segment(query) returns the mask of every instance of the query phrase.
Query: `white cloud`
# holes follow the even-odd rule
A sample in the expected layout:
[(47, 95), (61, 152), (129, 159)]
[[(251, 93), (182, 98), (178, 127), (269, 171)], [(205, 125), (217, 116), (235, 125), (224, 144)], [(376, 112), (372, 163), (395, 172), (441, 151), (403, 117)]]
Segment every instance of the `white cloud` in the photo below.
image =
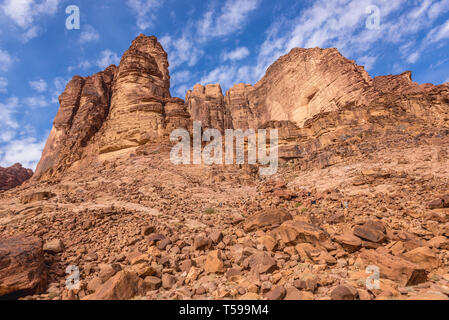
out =
[(35, 138), (36, 135), (33, 128), (26, 126), (21, 126), (12, 115), (18, 111), (19, 101), (18, 97), (11, 97), (4, 102), (0, 102), (0, 128), (2, 128), (0, 135), (0, 166), (7, 167), (12, 165), (18, 162), (21, 163), (26, 167), (35, 168), (40, 158), (46, 139), (39, 141)]
[(47, 100), (44, 96), (40, 95), (41, 96), (34, 96), (25, 98), (22, 100), (25, 105), (35, 108), (40, 108), (47, 107), (49, 104)]
[(191, 75), (190, 71), (186, 70), (182, 70), (174, 73), (171, 77), (171, 82), (175, 84), (185, 82), (191, 79)]
[(59, 102), (59, 97), (60, 95), (64, 90), (67, 84), (70, 80), (71, 79), (65, 79), (61, 77), (56, 77), (53, 82), (53, 87), (54, 85), (52, 92), (51, 103), (56, 104), (60, 103)]
[(0, 5), (0, 7), (6, 16), (13, 20), (13, 22), (26, 32), (22, 36), (24, 41), (26, 41), (37, 36), (40, 29), (36, 24), (42, 16), (53, 16), (57, 11), (60, 0), (45, 0), (41, 1), (33, 0), (4, 0)]
[(92, 67), (92, 63), (90, 61), (86, 60), (83, 60), (79, 62), (78, 65), (74, 66), (70, 66), (67, 68), (68, 72), (71, 72), (77, 69), (86, 70)]
[(250, 53), (247, 47), (239, 47), (234, 50), (229, 52), (225, 52), (223, 55), (223, 60), (240, 60), (246, 58), (249, 54)]
[(100, 56), (96, 63), (99, 68), (104, 69), (106, 68), (112, 64), (118, 65), (120, 63), (120, 59), (118, 55), (115, 53), (109, 50), (105, 50), (100, 53)]
[(221, 11), (218, 13), (213, 9), (206, 12), (201, 20), (199, 21), (197, 26), (199, 35), (205, 39), (224, 36), (231, 34), (242, 29), (246, 25), (249, 14), (257, 8), (259, 4), (260, 0), (227, 0), (221, 8)]
[(419, 59), (421, 55), (420, 51), (418, 50), (410, 54), (408, 58), (407, 57), (407, 62), (411, 63), (412, 64), (416, 63)]
[(9, 141), (7, 144), (0, 147), (0, 166), (7, 167), (12, 165), (16, 163), (21, 163), (25, 167), (35, 169), (40, 158), (42, 154), (42, 151), (45, 145), (46, 139), (39, 141), (33, 137), (25, 137)]
[(16, 109), (19, 101), (17, 97), (11, 97), (4, 103), (0, 102), (0, 126), (3, 130), (12, 129), (16, 129), (20, 126), (18, 124), (12, 116), (15, 111), (16, 113)]
[(443, 40), (449, 39), (449, 18), (445, 23), (434, 28), (430, 31), (426, 38), (427, 42), (434, 43)]
[(80, 37), (80, 43), (84, 44), (85, 43), (97, 41), (99, 40), (100, 36), (96, 29), (90, 25), (83, 25), (82, 27), (82, 31)]
[(202, 49), (197, 44), (194, 39), (194, 36), (186, 31), (185, 31), (180, 38), (174, 39), (168, 36), (161, 38), (161, 40), (165, 50), (168, 52), (168, 57), (171, 69), (174, 69), (182, 64), (186, 64), (190, 67), (195, 65), (199, 60), (204, 53)]
[(11, 66), (13, 62), (13, 59), (8, 52), (0, 49), (0, 71), (2, 71), (6, 72)]
[(48, 86), (46, 81), (42, 79), (41, 79), (34, 81), (30, 81), (29, 84), (31, 88), (40, 93), (44, 92), (46, 91)]
[(136, 16), (136, 24), (139, 29), (143, 31), (147, 29), (152, 26), (154, 21), (156, 18), (155, 11), (162, 5), (163, 1), (159, 0), (127, 0), (127, 4)]
[(8, 80), (6, 78), (2, 77), (0, 77), (0, 93), (7, 93)]
[(231, 87), (235, 84), (243, 82), (249, 83), (252, 76), (250, 73), (251, 69), (246, 66), (240, 67), (227, 65), (223, 65), (214, 69), (207, 74), (201, 78), (200, 83), (204, 85), (209, 84), (213, 84), (217, 83), (221, 85), (222, 89), (225, 91)]
[(448, 11), (449, 11), (449, 1), (447, 0), (442, 0), (440, 1), (434, 1), (430, 7), (427, 13), (429, 18), (432, 20), (436, 19), (437, 18), (441, 15)]
[(366, 55), (368, 56), (363, 56), (357, 59), (358, 64), (364, 66), (366, 70), (372, 70), (377, 60), (377, 57), (373, 56), (370, 56)]

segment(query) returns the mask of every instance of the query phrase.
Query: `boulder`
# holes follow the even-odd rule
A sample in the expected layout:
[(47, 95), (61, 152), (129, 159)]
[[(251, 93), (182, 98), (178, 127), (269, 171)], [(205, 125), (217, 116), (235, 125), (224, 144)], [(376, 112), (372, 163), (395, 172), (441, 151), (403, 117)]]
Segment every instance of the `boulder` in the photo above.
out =
[(326, 241), (328, 237), (327, 233), (322, 229), (312, 224), (306, 222), (295, 220), (285, 221), (279, 228), (279, 233), (283, 242), (288, 244), (293, 243), (304, 243), (317, 244)]
[(64, 248), (62, 241), (63, 240), (58, 239), (54, 239), (46, 242), (45, 243), (43, 247), (44, 252), (46, 252), (52, 254), (56, 254), (62, 252)]
[(276, 260), (271, 257), (268, 253), (264, 252), (259, 252), (252, 255), (248, 258), (248, 264), (251, 270), (261, 274), (266, 273), (270, 273), (276, 269), (277, 265)]
[(204, 268), (205, 272), (210, 273), (223, 273), (225, 270), (221, 254), (221, 251), (217, 250), (215, 250), (208, 253), (206, 259), (204, 266)]
[(19, 235), (11, 237), (5, 238), (0, 238), (0, 298), (7, 299), (15, 299), (26, 296), (43, 293), (47, 285), (47, 275), (44, 262), (44, 253), (42, 249), (42, 241), (37, 237), (26, 235)]
[(386, 238), (386, 231), (385, 227), (381, 222), (375, 221), (370, 221), (368, 222), (367, 222), (362, 225), (354, 227), (353, 231), (354, 235), (364, 240), (375, 243), (379, 243), (383, 242)]
[(134, 296), (145, 293), (145, 286), (144, 282), (135, 272), (124, 270), (122, 270), (115, 275), (97, 289), (93, 294), (87, 296), (82, 300), (128, 300), (133, 298)]
[(365, 266), (373, 265), (378, 267), (380, 271), (380, 277), (383, 278), (398, 282), (401, 286), (413, 286), (427, 281), (427, 271), (416, 264), (408, 261), (402, 258), (385, 253), (381, 253), (375, 250), (367, 250), (363, 249), (359, 257), (363, 262)]
[(403, 254), (404, 259), (414, 263), (421, 268), (427, 270), (425, 271), (430, 271), (439, 267), (440, 263), (437, 251), (428, 247), (419, 247)]
[(270, 229), (280, 226), (283, 222), (294, 219), (286, 210), (280, 209), (272, 209), (265, 212), (247, 218), (243, 226), (244, 230), (247, 232), (265, 228)]

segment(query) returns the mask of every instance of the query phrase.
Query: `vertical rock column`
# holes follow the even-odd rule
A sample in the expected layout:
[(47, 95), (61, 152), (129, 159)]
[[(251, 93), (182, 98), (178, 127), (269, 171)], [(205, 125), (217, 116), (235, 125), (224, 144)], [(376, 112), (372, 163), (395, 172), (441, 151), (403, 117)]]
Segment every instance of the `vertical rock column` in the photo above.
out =
[(170, 97), (170, 82), (167, 55), (155, 36), (149, 37), (141, 35), (133, 41), (131, 46), (122, 57), (113, 88), (110, 111), (103, 138), (100, 144), (100, 153), (105, 153), (137, 146), (144, 144), (150, 141), (155, 141), (164, 134), (165, 125), (164, 110), (165, 101)]

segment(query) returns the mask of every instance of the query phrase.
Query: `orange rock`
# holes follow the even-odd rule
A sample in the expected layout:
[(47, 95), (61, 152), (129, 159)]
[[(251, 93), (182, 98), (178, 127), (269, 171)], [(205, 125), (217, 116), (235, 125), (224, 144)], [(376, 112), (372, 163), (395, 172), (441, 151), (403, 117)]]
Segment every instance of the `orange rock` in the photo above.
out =
[(425, 282), (427, 281), (427, 274), (425, 270), (419, 266), (406, 260), (386, 253), (382, 254), (374, 250), (362, 250), (362, 251), (359, 257), (363, 262), (365, 266), (373, 265), (378, 267), (380, 272), (380, 277), (389, 279), (395, 281), (404, 286), (410, 286)]

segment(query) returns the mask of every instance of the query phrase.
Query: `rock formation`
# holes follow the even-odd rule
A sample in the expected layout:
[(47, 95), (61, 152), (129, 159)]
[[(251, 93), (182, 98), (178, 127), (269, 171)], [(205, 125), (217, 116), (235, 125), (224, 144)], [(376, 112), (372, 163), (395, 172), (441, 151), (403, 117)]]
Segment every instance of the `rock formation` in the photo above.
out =
[[(8, 298), (45, 299), (251, 299), (322, 300), (449, 299), (449, 85), (416, 84), (409, 73), (371, 78), (364, 68), (345, 58), (335, 49), (294, 49), (273, 64), (257, 84), (236, 84), (223, 95), (220, 84), (195, 85), (184, 100), (170, 96), (167, 56), (155, 38), (141, 35), (132, 44), (120, 63), (90, 77), (74, 77), (60, 98), (61, 105), (34, 179), (14, 189), (0, 193), (0, 290)], [(175, 165), (170, 160), (169, 132), (180, 127), (191, 130), (193, 120), (201, 121), (204, 128), (229, 129), (278, 129), (281, 164), (273, 177), (260, 177), (256, 165)], [(65, 286), (66, 268), (75, 264), (80, 268), (80, 289), (73, 290)], [(373, 266), (379, 268), (379, 286), (370, 288), (365, 282)], [(49, 287), (43, 291), (47, 275)], [(30, 239), (23, 233), (36, 235)]]
[(20, 185), (24, 182), (32, 177), (33, 173), (32, 169), (27, 169), (23, 168), (21, 164), (17, 163), (17, 164), (7, 168), (0, 167), (0, 190), (8, 190), (16, 187)]
[(26, 235), (20, 235), (13, 237), (6, 238), (4, 237), (0, 238), (0, 299), (4, 299), (19, 298), (24, 296), (42, 293), (46, 288), (47, 280), (44, 262), (44, 254), (42, 248), (42, 243), (39, 238)]
[[(414, 120), (435, 121), (442, 125), (447, 124), (447, 98), (448, 86), (419, 85), (411, 81), (410, 71), (400, 75), (371, 78), (364, 68), (345, 58), (335, 49), (294, 49), (269, 67), (264, 77), (253, 86), (249, 84), (238, 84), (229, 89), (224, 97), (219, 84), (197, 85), (186, 93), (185, 101), (171, 97), (167, 55), (156, 38), (139, 35), (122, 57), (119, 67), (111, 66), (104, 71), (87, 78), (74, 77), (60, 98), (61, 107), (55, 119), (53, 128), (36, 171), (36, 177), (56, 175), (83, 161), (88, 164), (97, 159), (107, 159), (123, 152), (130, 152), (147, 143), (168, 142), (167, 135), (175, 128), (191, 128), (192, 121), (201, 121), (203, 128), (216, 128), (223, 133), (225, 129), (275, 128), (279, 130), (280, 157), (284, 159), (300, 158), (318, 143), (322, 147), (334, 140), (350, 126), (353, 132), (374, 127), (368, 120), (376, 117), (397, 118), (399, 113), (409, 121)], [(316, 142), (301, 146), (301, 141), (306, 137), (313, 137)]]

